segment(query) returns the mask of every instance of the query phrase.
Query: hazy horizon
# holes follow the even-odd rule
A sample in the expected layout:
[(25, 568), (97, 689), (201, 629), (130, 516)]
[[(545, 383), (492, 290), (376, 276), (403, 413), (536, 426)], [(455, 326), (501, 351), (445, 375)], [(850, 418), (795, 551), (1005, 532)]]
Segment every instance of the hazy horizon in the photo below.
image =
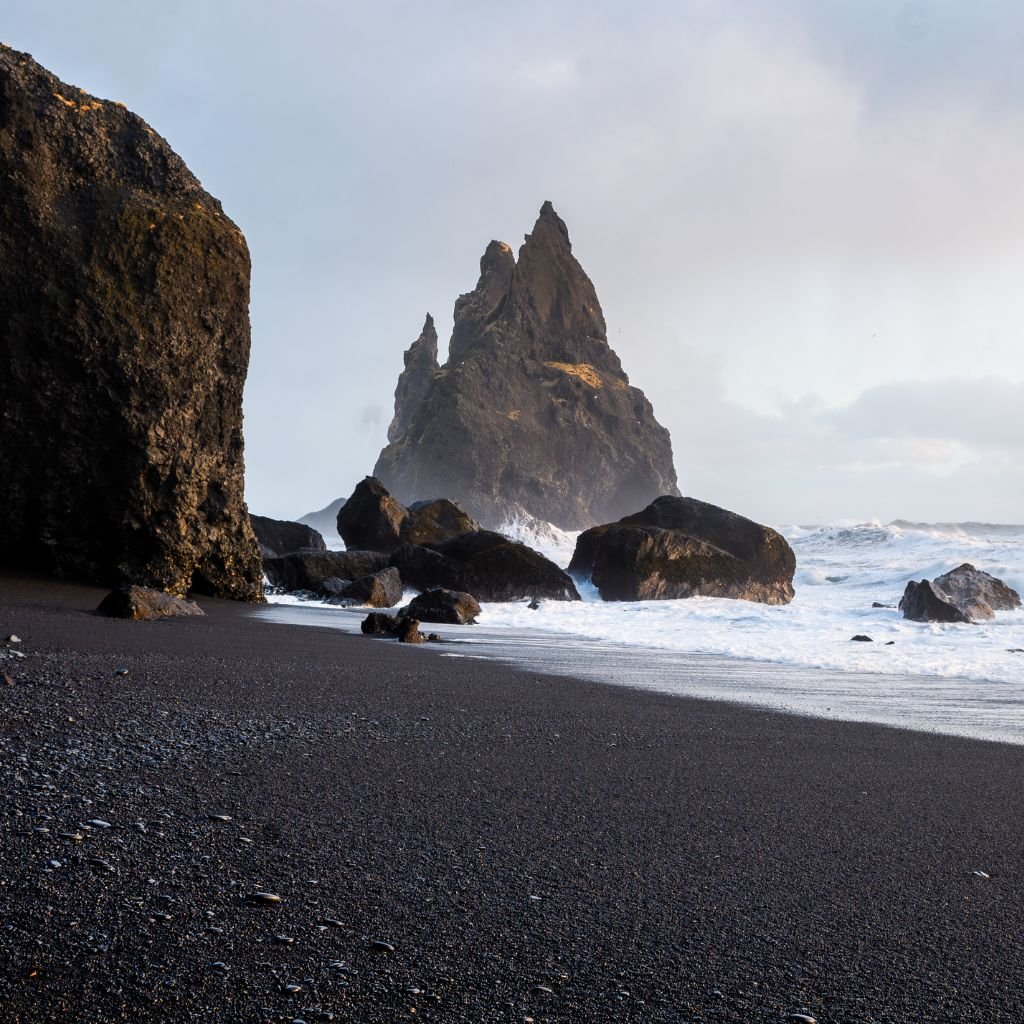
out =
[(161, 132), (242, 229), (251, 247), (253, 348), (246, 394), (247, 501), (256, 514), (295, 519), (349, 493), (383, 447), (402, 355), (431, 311), (445, 350), (455, 298), (475, 285), (480, 255), (492, 237), (518, 247), (544, 200), (551, 199), (602, 302), (612, 346), (671, 434), (681, 491), (768, 523), (822, 523), (835, 519), (1024, 522), (1024, 348), (1017, 337), (1023, 320), (1024, 208), (1018, 201), (1024, 161), (1024, 11), (1008, 3), (867, 2), (855, 6), (781, 0), (769, 12), (754, 2), (651, 3), (626, 11), (610, 3), (463, 9), (454, 3), (296, 4), (168, 2), (154, 9), (104, 0), (85, 10), (60, 0), (45, 7), (14, 0), (4, 18), (3, 39), (84, 90), (125, 103)]

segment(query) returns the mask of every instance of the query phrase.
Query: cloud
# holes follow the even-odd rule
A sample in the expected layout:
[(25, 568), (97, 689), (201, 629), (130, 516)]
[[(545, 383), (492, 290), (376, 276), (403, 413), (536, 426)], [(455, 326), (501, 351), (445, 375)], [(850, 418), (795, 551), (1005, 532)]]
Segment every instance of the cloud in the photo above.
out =
[(676, 409), (670, 422), (683, 491), (774, 523), (827, 522), (846, 518), (1021, 522), (1024, 505), (1024, 488), (1019, 483), (1019, 467), (1024, 464), (1024, 440), (1020, 412), (1024, 388), (996, 378), (892, 383), (865, 392), (846, 405), (832, 408), (812, 395), (776, 414), (759, 414), (729, 401), (712, 365), (706, 365), (693, 381), (689, 401)]
[(5, 7), (4, 34), (71, 82), (129, 104), (166, 136), (245, 231), (253, 257), (253, 351), (245, 398), (249, 503), (265, 514), (294, 517), (345, 493), (374, 464), (404, 351), (431, 309), (443, 344), (455, 297), (474, 285), (479, 257), (490, 237), (517, 243), (545, 198), (554, 201), (602, 301), (613, 346), (673, 434), (681, 480), (708, 498), (772, 520), (893, 514), (922, 518), (1021, 518), (1020, 458), (1024, 241), (1024, 78), (1020, 77), (1024, 8), (1003, 0), (870, 0), (848, 5), (806, 0), (668, 0), (630, 7), (610, 0), (468, 6), (454, 1), (354, 3), (176, 0), (159, 14), (126, 0), (99, 0), (91, 6), (11, 0)]

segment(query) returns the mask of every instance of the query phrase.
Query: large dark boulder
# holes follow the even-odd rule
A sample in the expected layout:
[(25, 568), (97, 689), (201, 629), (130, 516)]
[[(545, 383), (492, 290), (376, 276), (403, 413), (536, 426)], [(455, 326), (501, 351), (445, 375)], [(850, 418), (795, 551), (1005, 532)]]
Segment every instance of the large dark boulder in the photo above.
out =
[(398, 568), (406, 584), (421, 590), (439, 587), (473, 594), (479, 602), (502, 602), (536, 597), (557, 600), (579, 600), (579, 595), (570, 577), (551, 561), (525, 545), (490, 531), (477, 531), (429, 546), (403, 545), (392, 554), (390, 563)]
[(135, 585), (125, 585), (114, 590), (106, 596), (97, 608), (99, 614), (108, 617), (140, 621), (174, 617), (204, 616), (204, 613), (194, 601), (179, 598), (164, 592)]
[(382, 608), (393, 607), (401, 601), (403, 594), (403, 586), (398, 570), (392, 567), (387, 567), (373, 574), (361, 577), (342, 586), (335, 594), (328, 598), (329, 603), (343, 605), (358, 605)]
[(366, 616), (361, 625), (361, 632), (365, 635), (388, 636), (397, 636), (399, 628), (399, 617), (385, 613), (373, 612)]
[(926, 578), (919, 581), (909, 581), (898, 606), (904, 618), (916, 621), (953, 623), (958, 622), (970, 622), (971, 620), (951, 599)]
[(105, 583), (133, 582), (183, 596), (190, 588), (232, 599), (262, 600), (261, 559), (243, 498), (242, 400), (250, 350), (249, 298), (250, 260), (244, 237), (163, 138), (123, 105), (95, 98), (57, 79), (28, 56), (0, 44), (0, 555), (0, 562)]
[(787, 604), (794, 596), (795, 557), (787, 541), (775, 530), (708, 503), (689, 498), (662, 496), (638, 513), (584, 532), (579, 538), (568, 572), (579, 577), (590, 577), (604, 600), (647, 600), (709, 596), (748, 600), (769, 604)]
[[(967, 563), (963, 563), (958, 567), (936, 578), (934, 583), (960, 607), (975, 618), (991, 618), (994, 611), (1014, 610), (1021, 607), (1021, 596), (1003, 581)], [(976, 609), (978, 614), (972, 614), (972, 608)]]
[(669, 433), (656, 421), (650, 402), (629, 380), (607, 340), (607, 329), (595, 289), (573, 254), (567, 228), (548, 202), (516, 258), (508, 245), (492, 240), (482, 257), (477, 287), (457, 300), (447, 363), (437, 365), (437, 341), (430, 320), (407, 354), (396, 392), (395, 416), (373, 473), (400, 501), (409, 502), (439, 494), (448, 495), (484, 525), (499, 530), (507, 518), (523, 514), (568, 529), (580, 529), (624, 515), (660, 494), (678, 494)]
[(390, 552), (403, 544), (433, 544), (479, 529), (479, 525), (456, 504), (445, 497), (420, 501), (407, 508), (395, 499), (377, 478), (366, 477), (356, 487), (353, 493), (341, 507), (337, 519), (338, 530), (348, 548)]
[(1021, 607), (1020, 595), (1002, 581), (967, 562), (933, 580), (910, 581), (898, 606), (905, 619), (924, 622), (955, 622), (976, 623), (993, 619), (995, 610), (1012, 610)]
[(452, 624), (473, 624), (481, 611), (480, 605), (472, 594), (440, 588), (432, 588), (416, 596), (405, 609), (403, 613), (424, 622)]
[(325, 551), (321, 552), (300, 552), (265, 560), (264, 569), (271, 584), (290, 591), (305, 590), (314, 591), (319, 589), (325, 581), (333, 577), (347, 582), (377, 573), (388, 565), (387, 555), (373, 551), (355, 551), (335, 552)]
[(379, 481), (372, 477), (365, 477), (356, 487), (352, 494), (340, 507), (337, 519), (338, 531), (348, 548), (383, 551), (391, 551), (401, 543), (401, 528), (409, 513), (407, 508), (395, 499)]
[(264, 559), (302, 551), (327, 551), (326, 544), (322, 536), (314, 529), (301, 523), (277, 520), (250, 514), (250, 522), (259, 543)]

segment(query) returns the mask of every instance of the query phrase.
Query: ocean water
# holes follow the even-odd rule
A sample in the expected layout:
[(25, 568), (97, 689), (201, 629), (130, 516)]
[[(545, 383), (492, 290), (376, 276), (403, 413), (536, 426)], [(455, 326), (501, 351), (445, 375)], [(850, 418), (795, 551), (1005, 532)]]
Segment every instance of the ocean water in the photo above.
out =
[[(898, 521), (782, 527), (797, 556), (796, 598), (789, 606), (773, 607), (714, 598), (641, 602), (603, 602), (589, 583), (580, 585), (583, 602), (543, 602), (535, 612), (522, 603), (485, 605), (477, 627), (438, 627), (452, 642), (441, 652), (447, 656), (498, 658), (533, 670), (579, 676), (620, 685), (742, 702), (804, 713), (1024, 743), (1024, 652), (1024, 611), (1000, 612), (993, 621), (979, 625), (914, 623), (902, 619), (895, 608), (872, 608), (874, 602), (895, 606), (910, 579), (932, 578), (966, 561), (991, 573), (1024, 594), (1024, 527), (973, 523), (929, 524)], [(275, 618), (355, 631), (364, 611), (345, 610), (281, 596), (266, 614)], [(577, 538), (547, 524), (507, 523), (505, 530), (566, 566)], [(850, 641), (855, 633), (872, 637), (872, 643)]]

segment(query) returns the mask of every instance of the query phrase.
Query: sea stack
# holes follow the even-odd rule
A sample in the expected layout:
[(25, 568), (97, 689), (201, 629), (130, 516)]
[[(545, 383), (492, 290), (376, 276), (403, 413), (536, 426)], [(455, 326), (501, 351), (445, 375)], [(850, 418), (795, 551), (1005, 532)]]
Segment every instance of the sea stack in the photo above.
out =
[(60, 81), (25, 54), (0, 45), (0, 458), (0, 562), (109, 584), (136, 583), (181, 595), (190, 589), (233, 599), (261, 600), (261, 560), (243, 500), (242, 394), (249, 359), (249, 254), (242, 234), (162, 138), (122, 104), (100, 100)]
[(632, 387), (607, 339), (606, 326), (593, 284), (573, 255), (568, 230), (548, 201), (516, 257), (508, 244), (492, 240), (483, 256), (477, 288), (457, 299), (448, 358), (443, 367), (437, 363), (437, 339), (431, 318), (405, 356), (405, 368), (397, 386), (395, 416), (373, 474), (404, 504), (443, 495), (459, 503), (484, 526), (496, 529), (521, 514), (567, 529), (579, 529), (620, 517), (663, 494), (678, 495), (669, 434), (656, 420), (650, 403), (639, 389)]

